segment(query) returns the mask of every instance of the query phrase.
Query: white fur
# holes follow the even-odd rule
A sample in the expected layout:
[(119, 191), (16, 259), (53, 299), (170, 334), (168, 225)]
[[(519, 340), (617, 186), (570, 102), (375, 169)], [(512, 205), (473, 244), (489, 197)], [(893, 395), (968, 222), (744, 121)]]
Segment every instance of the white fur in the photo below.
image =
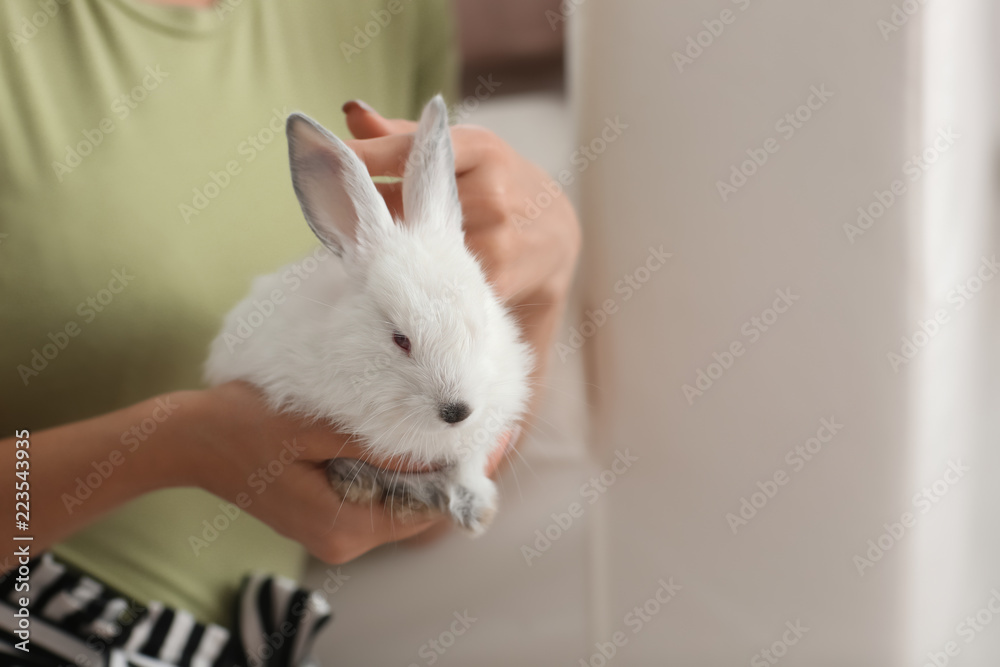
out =
[[(404, 221), (394, 221), (359, 159), (346, 145), (305, 116), (293, 113), (287, 124), (293, 181), (306, 218), (316, 235), (336, 256), (316, 252), (324, 261), (309, 260), (255, 280), (249, 296), (234, 308), (211, 348), (205, 375), (211, 385), (241, 379), (260, 387), (273, 408), (325, 420), (358, 437), (376, 458), (405, 454), (420, 463), (452, 466), (455, 480), (492, 500), (493, 488), (482, 468), (499, 435), (520, 420), (526, 407), (531, 355), (514, 321), (490, 288), (478, 263), (464, 245), (446, 109), (439, 95), (425, 107), (404, 177)], [(456, 424), (444, 423), (439, 414), (440, 404), (464, 400), (473, 410), (468, 418)], [(410, 357), (392, 341), (395, 329), (410, 338), (412, 348)], [(282, 297), (269, 316), (266, 302)], [(308, 276), (301, 269), (318, 265)]]

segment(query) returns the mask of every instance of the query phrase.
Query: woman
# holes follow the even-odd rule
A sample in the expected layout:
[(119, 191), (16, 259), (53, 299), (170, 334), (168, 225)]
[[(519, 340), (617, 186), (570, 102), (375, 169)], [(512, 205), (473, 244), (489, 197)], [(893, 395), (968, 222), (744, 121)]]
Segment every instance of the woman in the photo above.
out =
[[(410, 537), (429, 526), (396, 524), (380, 512), (341, 504), (326, 484), (321, 463), (333, 456), (359, 456), (357, 448), (329, 429), (268, 412), (253, 389), (238, 383), (200, 390), (200, 365), (224, 315), (246, 291), (250, 280), (316, 248), (290, 189), (283, 122), (289, 111), (301, 109), (350, 142), (373, 175), (400, 176), (414, 124), (407, 120), (437, 91), (454, 100), (456, 59), (446, 1), (269, 3), (258, 0), (147, 3), (131, 0), (40, 4), (24, 0), (0, 6), (0, 24), (11, 42), (0, 67), (0, 230), (0, 325), (6, 369), (0, 388), (4, 465), (0, 494), (14, 497), (17, 449), (30, 450), (30, 518), (31, 554), (52, 548), (56, 558), (144, 604), (153, 600), (191, 613), (197, 622), (232, 625), (232, 604), (245, 574), (258, 569), (296, 579), (304, 563), (303, 548), (326, 562), (341, 563), (387, 541)], [(457, 126), (452, 133), (468, 246), (480, 256), (499, 294), (519, 316), (525, 335), (543, 361), (566, 300), (579, 243), (576, 215), (561, 196), (526, 226), (514, 223), (547, 177), (489, 131)], [(398, 185), (379, 185), (391, 208), (399, 210)], [(290, 461), (279, 475), (252, 476), (276, 460)], [(15, 527), (14, 507), (4, 503), (5, 525)], [(252, 503), (233, 506), (248, 490)]]

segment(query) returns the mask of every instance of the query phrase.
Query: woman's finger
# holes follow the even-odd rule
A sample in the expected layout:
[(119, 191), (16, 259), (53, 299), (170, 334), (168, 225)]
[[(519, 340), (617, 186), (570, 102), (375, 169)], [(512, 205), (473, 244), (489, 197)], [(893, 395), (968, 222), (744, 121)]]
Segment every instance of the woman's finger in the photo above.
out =
[(417, 123), (412, 121), (400, 119), (386, 119), (366, 103), (360, 100), (352, 100), (344, 104), (343, 109), (348, 128), (356, 139), (370, 139), (395, 134), (404, 134), (416, 132)]
[[(370, 175), (377, 176), (402, 177), (413, 140), (413, 133), (391, 134), (367, 139), (353, 139), (345, 142), (361, 159), (366, 165)], [(502, 142), (493, 134), (481, 128), (470, 126), (457, 126), (452, 129), (454, 155), (456, 174), (460, 176), (474, 169), (485, 161), (493, 161), (502, 154)]]

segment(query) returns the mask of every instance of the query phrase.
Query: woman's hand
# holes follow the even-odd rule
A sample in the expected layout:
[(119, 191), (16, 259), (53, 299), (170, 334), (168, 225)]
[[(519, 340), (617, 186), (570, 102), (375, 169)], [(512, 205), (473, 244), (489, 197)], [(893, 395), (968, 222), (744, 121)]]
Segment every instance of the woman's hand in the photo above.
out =
[[(534, 378), (543, 377), (549, 351), (568, 296), (581, 241), (579, 223), (568, 199), (543, 170), (522, 157), (492, 132), (477, 126), (459, 125), (452, 128), (452, 133), (459, 198), (463, 209), (466, 244), (479, 258), (497, 293), (518, 318), (527, 341), (533, 346), (538, 362)], [(363, 102), (353, 101), (344, 105), (347, 124), (356, 140), (347, 142), (366, 164), (372, 176), (402, 176), (417, 125), (414, 121), (385, 119)], [(403, 218), (400, 183), (377, 184), (391, 211)]]
[[(200, 474), (195, 481), (199, 486), (239, 506), (250, 498), (246, 510), (282, 534), (303, 544), (314, 556), (328, 563), (346, 562), (382, 544), (416, 535), (444, 519), (404, 523), (394, 519), (385, 507), (377, 503), (366, 505), (343, 502), (332, 490), (325, 471), (327, 461), (339, 457), (367, 460), (367, 455), (361, 447), (327, 425), (303, 423), (296, 417), (275, 414), (266, 409), (255, 389), (243, 383), (233, 382), (180, 399), (192, 402), (197, 432), (190, 434), (191, 439), (202, 443), (198, 454)], [(369, 461), (383, 469), (420, 471), (401, 460)], [(496, 449), (487, 471), (492, 476), (503, 457), (510, 436), (505, 436), (505, 442)], [(252, 477), (255, 481), (254, 491), (249, 483)]]
[[(31, 527), (32, 553), (40, 553), (113, 509), (148, 492), (171, 487), (200, 487), (237, 505), (291, 539), (301, 542), (314, 556), (331, 563), (342, 563), (386, 542), (402, 539), (423, 531), (436, 522), (409, 523), (395, 522), (383, 507), (343, 503), (326, 480), (325, 461), (339, 456), (365, 459), (364, 451), (328, 426), (311, 424), (269, 411), (260, 395), (249, 385), (235, 382), (205, 390), (170, 393), (110, 413), (16, 438), (0, 440), (0, 455), (13, 471), (18, 448), (30, 451)], [(15, 526), (13, 501), (0, 508), (0, 518), (11, 531)], [(14, 474), (0, 478), (0, 495), (14, 499)], [(487, 471), (492, 475), (506, 450), (507, 442), (499, 444)], [(141, 431), (142, 439), (125, 440), (141, 424), (152, 422), (156, 418), (156, 429)], [(80, 494), (81, 480), (99, 477), (95, 470), (104, 470), (99, 482)], [(389, 469), (408, 469), (404, 461), (371, 461)], [(0, 560), (0, 572), (18, 563)]]

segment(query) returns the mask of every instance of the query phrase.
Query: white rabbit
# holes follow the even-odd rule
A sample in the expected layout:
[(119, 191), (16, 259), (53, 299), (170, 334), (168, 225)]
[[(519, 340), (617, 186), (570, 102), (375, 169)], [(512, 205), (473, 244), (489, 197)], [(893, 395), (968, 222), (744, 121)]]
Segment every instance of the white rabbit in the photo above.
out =
[(286, 127), (294, 188), (307, 221), (316, 236), (340, 261), (321, 253), (254, 281), (250, 295), (228, 315), (223, 330), (212, 344), (205, 375), (211, 385), (241, 379), (260, 388), (273, 408), (328, 421), (359, 439), (373, 459), (401, 456), (436, 469), (430, 473), (390, 473), (353, 459), (333, 459), (327, 469), (334, 488), (347, 502), (382, 500), (398, 518), (449, 512), (458, 524), (476, 535), (486, 528), (496, 509), (496, 487), (483, 470), (500, 434), (515, 427), (527, 406), (532, 356), (514, 320), (495, 296), (474, 256), (465, 248), (447, 110), (439, 95), (424, 108), (402, 181), (405, 220), (394, 220), (358, 156), (340, 140), (304, 114), (290, 114)]

